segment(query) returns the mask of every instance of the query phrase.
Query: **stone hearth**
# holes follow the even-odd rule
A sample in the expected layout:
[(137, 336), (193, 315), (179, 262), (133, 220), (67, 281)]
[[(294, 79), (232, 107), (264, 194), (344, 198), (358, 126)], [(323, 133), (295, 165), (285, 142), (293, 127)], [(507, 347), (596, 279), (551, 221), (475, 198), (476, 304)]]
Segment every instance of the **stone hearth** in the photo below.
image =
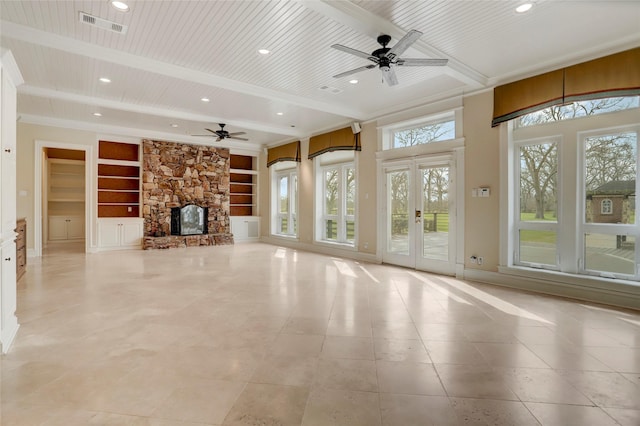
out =
[(205, 235), (171, 236), (157, 237), (144, 237), (143, 242), (143, 249), (147, 250), (152, 249), (159, 249), (180, 248), (198, 246), (225, 245), (229, 245), (234, 243), (232, 234), (207, 234)]

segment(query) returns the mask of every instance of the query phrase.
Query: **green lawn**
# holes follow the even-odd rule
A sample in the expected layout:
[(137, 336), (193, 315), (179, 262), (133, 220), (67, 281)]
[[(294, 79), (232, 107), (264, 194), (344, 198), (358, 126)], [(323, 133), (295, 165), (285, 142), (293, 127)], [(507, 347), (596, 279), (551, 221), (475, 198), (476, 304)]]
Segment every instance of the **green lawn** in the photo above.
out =
[(448, 213), (436, 213), (438, 214), (430, 213), (425, 213), (423, 218), (426, 230), (427, 226), (427, 222), (433, 223), (435, 215), (436, 223), (436, 230), (439, 232), (449, 232), (449, 217)]
[(524, 230), (520, 230), (520, 239), (521, 243), (526, 242), (530, 242), (552, 244), (556, 244), (556, 233), (551, 231), (544, 231)]
[(536, 219), (535, 216), (535, 212), (522, 212), (520, 215), (520, 220), (523, 221), (556, 221), (557, 219), (555, 216), (555, 212), (550, 211), (546, 211), (548, 212), (545, 212), (544, 219)]
[[(556, 232), (551, 231), (520, 230), (520, 239), (521, 243), (533, 243), (556, 244)], [(555, 212), (547, 211), (544, 219), (535, 219), (535, 212), (525, 212), (520, 214), (520, 220), (524, 222), (541, 221), (556, 222)]]

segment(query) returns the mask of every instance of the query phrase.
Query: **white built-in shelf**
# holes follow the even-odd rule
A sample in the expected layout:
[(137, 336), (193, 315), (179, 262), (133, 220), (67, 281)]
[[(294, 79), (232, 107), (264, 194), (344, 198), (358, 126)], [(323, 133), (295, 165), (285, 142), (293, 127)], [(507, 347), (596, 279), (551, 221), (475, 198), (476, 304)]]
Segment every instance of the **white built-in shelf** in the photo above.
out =
[(72, 215), (84, 216), (85, 188), (85, 164), (84, 160), (76, 160), (49, 158), (47, 164), (48, 175), (47, 178), (47, 197), (49, 216), (56, 212), (62, 211)]

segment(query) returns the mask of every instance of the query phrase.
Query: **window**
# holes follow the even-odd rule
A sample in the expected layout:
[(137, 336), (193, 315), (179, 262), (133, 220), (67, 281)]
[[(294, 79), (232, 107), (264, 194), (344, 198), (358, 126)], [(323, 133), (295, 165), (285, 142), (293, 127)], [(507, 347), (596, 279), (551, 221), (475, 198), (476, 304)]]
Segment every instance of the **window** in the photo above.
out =
[(523, 127), (589, 116), (620, 111), (628, 109), (637, 108), (640, 106), (640, 96), (608, 98), (593, 100), (588, 100), (553, 106), (522, 116), (515, 120), (516, 127)]
[(531, 266), (557, 268), (557, 183), (558, 153), (556, 140), (532, 143), (524, 143), (517, 146), (517, 183), (518, 197), (514, 197), (519, 203), (518, 209), (519, 213), (515, 221), (517, 231), (516, 236), (516, 263)]
[[(513, 181), (509, 213), (514, 227), (506, 228), (512, 250), (507, 251), (509, 264), (525, 267), (542, 268), (568, 273), (639, 281), (640, 250), (636, 248), (635, 240), (640, 236), (640, 226), (636, 218), (636, 187), (638, 179), (638, 136), (640, 129), (637, 117), (624, 111), (631, 105), (637, 105), (638, 96), (577, 103), (591, 107), (581, 120), (569, 120), (561, 114), (550, 120), (537, 121), (545, 125), (511, 128), (510, 156)], [(607, 112), (607, 117), (592, 117), (601, 112)], [(631, 99), (637, 103), (624, 103), (620, 100)]]
[(272, 166), (273, 171), (272, 192), (272, 234), (276, 235), (292, 237), (297, 236), (297, 163), (291, 162), (281, 162)]
[(581, 139), (581, 148), (583, 152), (583, 171), (584, 221), (580, 236), (583, 242), (583, 260), (580, 270), (585, 273), (617, 277), (633, 277), (637, 275), (636, 266), (635, 239), (638, 233), (635, 217), (636, 206), (635, 201), (636, 182), (638, 173), (637, 132), (609, 132), (584, 135)]
[(382, 146), (384, 150), (403, 149), (430, 144), (455, 141), (457, 137), (461, 134), (462, 113), (462, 109), (460, 108), (407, 121), (385, 128)]
[(316, 190), (317, 188), (316, 240), (320, 241), (344, 244), (351, 246), (355, 246), (356, 175), (354, 157), (353, 152), (344, 151), (323, 154), (317, 158)]

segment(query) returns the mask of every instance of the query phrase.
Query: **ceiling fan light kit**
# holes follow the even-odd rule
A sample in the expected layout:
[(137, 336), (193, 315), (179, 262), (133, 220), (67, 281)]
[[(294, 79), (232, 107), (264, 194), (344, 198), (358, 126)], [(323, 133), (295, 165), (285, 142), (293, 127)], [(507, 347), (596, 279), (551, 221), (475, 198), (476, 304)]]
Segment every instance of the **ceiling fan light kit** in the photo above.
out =
[(391, 40), (390, 35), (383, 34), (377, 37), (377, 42), (383, 47), (374, 50), (371, 54), (345, 46), (339, 44), (335, 44), (330, 47), (371, 61), (373, 64), (365, 65), (333, 76), (339, 78), (351, 75), (377, 66), (381, 71), (383, 79), (390, 86), (398, 85), (398, 80), (394, 70), (395, 66), (443, 66), (448, 63), (448, 59), (406, 58), (399, 58), (405, 51), (422, 36), (422, 32), (415, 30), (411, 30), (391, 48), (387, 47)]

